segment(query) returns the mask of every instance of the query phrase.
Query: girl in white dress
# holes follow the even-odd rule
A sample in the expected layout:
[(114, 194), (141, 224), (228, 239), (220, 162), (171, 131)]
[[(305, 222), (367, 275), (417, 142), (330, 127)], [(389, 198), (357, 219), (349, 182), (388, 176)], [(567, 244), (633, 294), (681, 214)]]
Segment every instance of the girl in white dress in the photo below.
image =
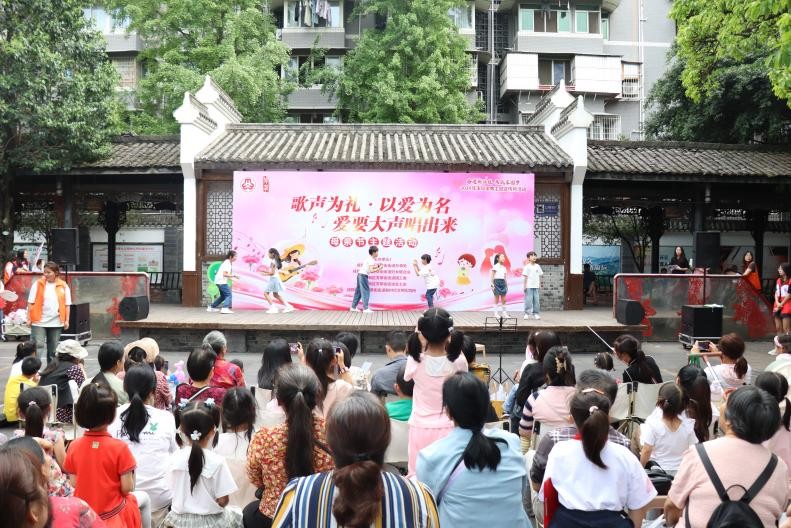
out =
[(269, 263), (261, 273), (269, 277), (269, 281), (264, 289), (263, 295), (265, 300), (271, 305), (267, 313), (277, 313), (278, 309), (271, 297), (272, 296), (284, 306), (283, 313), (294, 311), (294, 307), (292, 306), (282, 297), (281, 292), (284, 292), (284, 287), (279, 275), (282, 265), (282, 261), (278, 251), (275, 247), (268, 250)]

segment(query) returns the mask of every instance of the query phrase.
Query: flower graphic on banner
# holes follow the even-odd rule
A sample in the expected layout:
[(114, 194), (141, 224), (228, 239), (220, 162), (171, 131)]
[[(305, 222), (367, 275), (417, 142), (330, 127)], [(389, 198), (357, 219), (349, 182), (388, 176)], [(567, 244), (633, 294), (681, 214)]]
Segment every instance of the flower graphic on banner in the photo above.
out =
[(342, 293), (343, 293), (344, 289), (340, 287), (335, 285), (332, 285), (328, 287), (325, 291), (331, 295), (336, 295)]
[(324, 292), (326, 290), (322, 287), (318, 286), (315, 286), (311, 288), (310, 287), (310, 291), (318, 293)]
[(296, 288), (300, 289), (304, 289), (307, 287), (307, 283), (304, 281), (301, 280), (296, 282), (292, 285)]
[(515, 268), (511, 270), (511, 276), (514, 277), (521, 277), (523, 270), (523, 268), (519, 267), (520, 268)]
[(485, 248), (485, 257), (482, 262), (480, 268), (480, 272), (485, 275), (491, 271), (493, 265), (494, 255), (501, 253), (506, 257), (502, 263), (508, 270), (510, 267), (510, 261), (507, 255), (507, 253), (503, 245), (499, 244), (491, 248)]
[(307, 268), (301, 275), (301, 279), (307, 283), (308, 289), (313, 289), (313, 291), (317, 291), (313, 288), (313, 284), (319, 279), (319, 275), (318, 271), (314, 268)]
[(247, 254), (242, 259), (244, 263), (248, 265), (248, 267), (252, 272), (253, 270), (255, 265), (258, 264), (259, 260), (258, 256), (253, 254)]

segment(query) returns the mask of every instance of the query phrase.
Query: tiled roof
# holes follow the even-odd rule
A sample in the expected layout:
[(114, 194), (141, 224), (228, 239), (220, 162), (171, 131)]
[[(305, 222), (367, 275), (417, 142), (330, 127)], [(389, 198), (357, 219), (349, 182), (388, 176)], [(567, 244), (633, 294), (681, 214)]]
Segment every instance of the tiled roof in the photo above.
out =
[(106, 158), (93, 162), (81, 165), (78, 169), (177, 169), (180, 173), (180, 139), (178, 135), (172, 136), (120, 136), (112, 141), (110, 155)]
[(530, 169), (535, 167), (564, 169), (572, 166), (572, 161), (551, 138), (545, 135), (542, 127), (465, 125), (323, 124), (316, 125), (294, 124), (231, 124), (223, 134), (199, 154), (196, 161), (205, 165), (220, 164), (316, 164), (346, 166), (374, 164), (383, 167), (415, 167), (436, 166), (440, 167), (459, 166)]
[(612, 174), (644, 174), (721, 176), (791, 177), (791, 147), (768, 147), (757, 145), (741, 145), (698, 143), (666, 142), (594, 141), (588, 141), (588, 175), (595, 177), (595, 173)]

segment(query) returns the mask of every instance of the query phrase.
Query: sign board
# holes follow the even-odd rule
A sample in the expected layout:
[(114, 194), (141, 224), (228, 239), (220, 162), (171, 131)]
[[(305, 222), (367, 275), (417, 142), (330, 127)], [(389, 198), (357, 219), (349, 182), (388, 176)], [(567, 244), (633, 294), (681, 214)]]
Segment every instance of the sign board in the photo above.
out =
[[(158, 272), (163, 271), (163, 244), (136, 244), (118, 243), (116, 247), (116, 271), (133, 272)], [(107, 271), (108, 255), (108, 247), (106, 243), (93, 243), (92, 248), (92, 271)]]

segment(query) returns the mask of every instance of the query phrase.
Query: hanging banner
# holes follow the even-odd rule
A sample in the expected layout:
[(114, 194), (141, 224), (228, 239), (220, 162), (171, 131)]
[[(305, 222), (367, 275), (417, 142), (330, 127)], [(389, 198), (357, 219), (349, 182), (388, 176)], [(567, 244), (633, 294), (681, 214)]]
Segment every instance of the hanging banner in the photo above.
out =
[(526, 253), (534, 247), (534, 174), (399, 172), (326, 172), (280, 171), (274, 172), (234, 172), (233, 246), (239, 253), (233, 271), (241, 276), (233, 282), (234, 308), (267, 308), (262, 293), (269, 279), (260, 272), (266, 268), (269, 248), (276, 248), (284, 260), (289, 253), (300, 262), (285, 262), (280, 275), (286, 289), (284, 296), (299, 309), (349, 309), (356, 284), (356, 273), (371, 246), (378, 246), (381, 270), (369, 276), (372, 309), (425, 309), (425, 280), (416, 275), (412, 262), (430, 254), (432, 267), (440, 282), (434, 305), (456, 310), (481, 310), (493, 306), (490, 273), (495, 253), (504, 253), (509, 291), (507, 299), (511, 308), (522, 310), (523, 294), (521, 272)]

